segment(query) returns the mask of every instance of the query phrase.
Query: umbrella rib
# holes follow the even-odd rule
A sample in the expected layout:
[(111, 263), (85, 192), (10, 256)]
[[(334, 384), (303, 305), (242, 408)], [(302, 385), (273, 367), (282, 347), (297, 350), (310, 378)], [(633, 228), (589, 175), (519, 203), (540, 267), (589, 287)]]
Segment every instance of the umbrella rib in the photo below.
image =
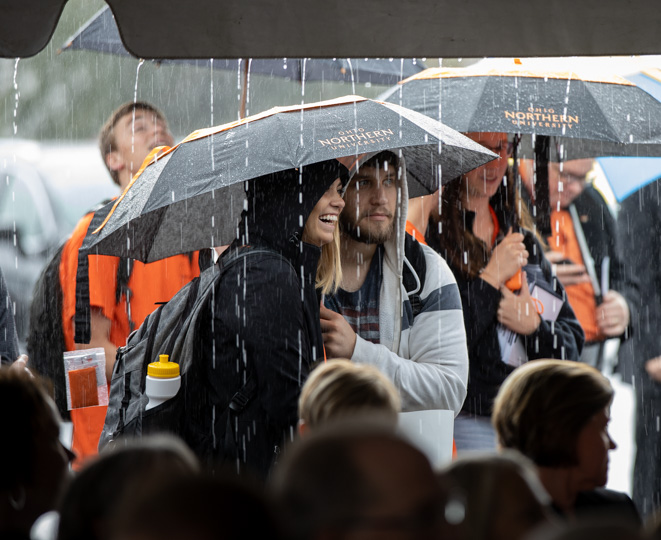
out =
[[(608, 127), (609, 135), (611, 138), (612, 142), (621, 143), (625, 143), (628, 141), (622, 141), (619, 136), (618, 132), (612, 122), (610, 118), (603, 115), (605, 122)], [(598, 99), (595, 97), (595, 93), (598, 92), (598, 89), (592, 87), (592, 84), (587, 83), (583, 83), (584, 87), (589, 94), (593, 101), (598, 105), (598, 109), (601, 110), (602, 108), (600, 104)], [(608, 83), (602, 83), (605, 84), (610, 84)]]

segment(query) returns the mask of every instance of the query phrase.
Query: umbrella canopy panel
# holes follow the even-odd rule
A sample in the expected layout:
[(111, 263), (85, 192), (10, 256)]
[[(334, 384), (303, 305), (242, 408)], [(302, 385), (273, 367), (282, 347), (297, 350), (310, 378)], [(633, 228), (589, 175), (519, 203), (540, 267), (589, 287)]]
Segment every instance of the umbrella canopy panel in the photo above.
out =
[(597, 160), (610, 186), (617, 201), (621, 202), (631, 194), (644, 186), (661, 177), (661, 158), (604, 157)]
[(386, 100), (412, 109), (439, 120), (460, 132), (502, 132), (559, 136), (574, 139), (589, 139), (618, 144), (640, 143), (661, 140), (661, 103), (625, 79), (616, 76), (602, 81), (575, 73), (533, 72), (494, 73), (489, 75), (476, 74), (469, 69), (430, 69), (403, 82), (386, 96)]
[[(434, 192), (441, 184), (493, 159), (497, 156), (458, 133), (423, 115), (397, 106), (352, 96), (324, 103), (276, 109), (227, 125), (195, 132), (152, 164), (136, 177), (117, 203), (114, 211), (93, 241), (101, 254), (126, 256), (148, 262), (179, 253), (231, 242), (236, 236), (235, 228), (243, 203), (245, 181), (272, 173), (346, 156), (364, 157), (386, 149), (402, 149), (403, 156), (410, 165), (409, 184), (426, 193)], [(292, 192), (292, 200), (299, 196)]]
[[(355, 58), (311, 59), (293, 58), (243, 59), (217, 59), (161, 59), (160, 63), (181, 63), (222, 70), (246, 71), (250, 73), (299, 81), (341, 81), (362, 84), (366, 83), (388, 85), (394, 84), (425, 69), (424, 63), (420, 60), (408, 58)], [(63, 45), (62, 50), (88, 50), (111, 54), (128, 56), (132, 54), (124, 47), (113, 13), (106, 5)]]
[[(597, 160), (618, 202), (622, 202), (629, 195), (655, 180), (661, 177), (661, 159), (650, 157), (604, 157)], [(661, 70), (654, 68), (649, 68), (642, 71), (626, 75), (627, 79), (631, 81), (661, 102)], [(638, 155), (654, 155), (650, 153), (639, 152)]]

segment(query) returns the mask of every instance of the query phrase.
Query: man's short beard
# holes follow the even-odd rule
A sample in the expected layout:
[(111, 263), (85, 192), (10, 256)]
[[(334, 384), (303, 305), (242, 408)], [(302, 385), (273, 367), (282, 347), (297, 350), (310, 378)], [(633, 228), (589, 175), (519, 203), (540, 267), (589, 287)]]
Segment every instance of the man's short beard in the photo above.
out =
[(343, 213), (341, 213), (339, 217), (339, 229), (341, 233), (346, 235), (355, 241), (369, 245), (376, 245), (385, 243), (391, 238), (394, 231), (394, 220), (392, 221), (390, 226), (386, 231), (375, 234), (371, 234), (367, 231), (360, 229), (348, 216)]

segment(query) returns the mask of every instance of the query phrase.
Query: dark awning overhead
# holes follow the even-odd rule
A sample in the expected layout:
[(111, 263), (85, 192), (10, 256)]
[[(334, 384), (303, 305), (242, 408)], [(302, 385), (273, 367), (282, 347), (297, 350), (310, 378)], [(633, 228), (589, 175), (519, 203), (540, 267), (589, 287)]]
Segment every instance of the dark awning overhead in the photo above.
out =
[[(661, 53), (658, 31), (661, 26), (661, 11), (656, 0), (529, 0), (525, 2), (507, 2), (462, 0), (299, 0), (107, 0), (114, 13), (126, 48), (141, 58), (331, 57), (430, 57), (621, 55)], [(0, 10), (0, 57), (27, 57), (38, 53), (49, 42), (66, 0), (3, 0)]]
[(3, 0), (0, 6), (0, 57), (12, 58), (33, 56), (41, 51), (49, 42), (57, 25), (62, 11), (67, 0)]

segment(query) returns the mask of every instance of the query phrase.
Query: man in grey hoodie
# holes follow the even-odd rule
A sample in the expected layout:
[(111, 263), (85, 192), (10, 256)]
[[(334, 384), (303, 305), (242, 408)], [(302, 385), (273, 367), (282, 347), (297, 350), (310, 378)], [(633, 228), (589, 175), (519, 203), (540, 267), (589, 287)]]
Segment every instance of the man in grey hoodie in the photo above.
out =
[[(328, 358), (345, 357), (355, 362), (374, 365), (392, 380), (402, 399), (402, 410), (448, 409), (457, 414), (460, 410), (466, 394), (468, 371), (468, 354), (459, 292), (454, 277), (444, 260), (433, 250), (417, 242), (405, 233), (408, 195), (404, 162), (391, 152), (383, 152), (366, 161), (354, 175), (345, 193), (345, 209), (340, 216), (342, 280), (341, 287), (336, 294), (326, 297), (320, 312), (325, 351)], [(405, 286), (407, 281), (414, 285)]]

